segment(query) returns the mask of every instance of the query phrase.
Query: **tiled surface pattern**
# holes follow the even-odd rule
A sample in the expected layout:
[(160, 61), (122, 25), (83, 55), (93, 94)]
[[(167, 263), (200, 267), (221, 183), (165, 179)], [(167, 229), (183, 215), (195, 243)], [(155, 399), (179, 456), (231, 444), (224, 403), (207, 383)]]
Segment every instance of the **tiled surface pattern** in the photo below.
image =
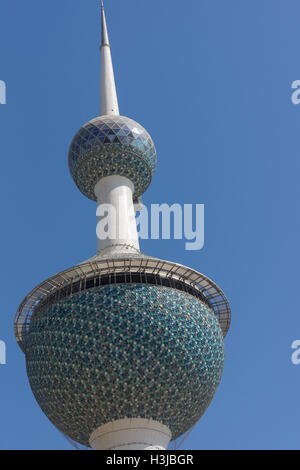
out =
[(156, 166), (157, 160), (155, 146), (148, 132), (136, 122), (128, 118), (120, 116), (102, 116), (89, 122), (81, 128), (72, 141), (69, 153), (69, 168), (74, 181), (81, 192), (90, 199), (95, 200), (94, 188), (98, 181), (103, 177), (117, 174), (129, 178), (135, 186), (134, 198), (136, 199), (143, 194), (151, 182)]
[(224, 357), (222, 333), (217, 318), (208, 306), (189, 294), (170, 288), (136, 284), (119, 284), (88, 290), (65, 299), (36, 316), (30, 327), (26, 342), (26, 357), (28, 377), (34, 394), (43, 411), (60, 430), (78, 442), (87, 445), (90, 434), (101, 425), (111, 421), (128, 417), (152, 418), (170, 427), (174, 439), (191, 427), (202, 415), (212, 399), (222, 374)]

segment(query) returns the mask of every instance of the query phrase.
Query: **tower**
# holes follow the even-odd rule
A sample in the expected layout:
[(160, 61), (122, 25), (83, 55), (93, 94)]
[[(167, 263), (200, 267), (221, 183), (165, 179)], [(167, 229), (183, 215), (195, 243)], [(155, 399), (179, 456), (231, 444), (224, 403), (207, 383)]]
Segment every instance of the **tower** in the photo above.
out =
[(94, 449), (166, 449), (170, 441), (190, 429), (201, 417), (212, 400), (222, 375), (224, 359), (223, 339), (228, 330), (230, 322), (230, 309), (225, 296), (215, 283), (203, 275), (185, 266), (141, 254), (135, 219), (135, 205), (150, 184), (156, 167), (156, 149), (151, 137), (143, 127), (131, 119), (120, 115), (103, 2), (101, 2), (102, 31), (101, 58), (100, 116), (88, 122), (76, 134), (71, 144), (69, 154), (69, 168), (75, 184), (85, 196), (97, 202), (100, 225), (105, 211), (113, 208), (108, 237), (99, 237), (97, 255), (80, 264), (53, 276), (40, 284), (29, 293), (20, 305), (15, 318), (15, 333), (17, 341), (25, 354), (28, 379), (34, 395), (42, 410), (58, 429), (72, 439)]

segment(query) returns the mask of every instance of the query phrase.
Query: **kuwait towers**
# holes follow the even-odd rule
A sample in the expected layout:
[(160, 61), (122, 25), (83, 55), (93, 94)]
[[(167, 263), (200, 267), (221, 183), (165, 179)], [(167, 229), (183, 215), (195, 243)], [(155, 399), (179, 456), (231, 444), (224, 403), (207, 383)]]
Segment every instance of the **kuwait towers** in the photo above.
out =
[(103, 450), (153, 449), (166, 449), (170, 442), (190, 429), (201, 417), (212, 400), (221, 378), (224, 360), (223, 339), (228, 330), (230, 322), (230, 309), (223, 292), (207, 277), (189, 268), (143, 254), (140, 250), (135, 218), (138, 201), (149, 185), (156, 168), (156, 150), (151, 137), (142, 126), (129, 118), (120, 116), (105, 15), (102, 4), (101, 80), (101, 102), (100, 115), (83, 126), (74, 137), (69, 152), (69, 168), (75, 184), (84, 195), (98, 203), (99, 226), (107, 208), (112, 208), (116, 217), (111, 217), (108, 238), (99, 237), (97, 254), (93, 258), (53, 276), (34, 288), (21, 303), (15, 318), (15, 333), (18, 343), (25, 354), (28, 379), (35, 398), (43, 411), (55, 426), (71, 439), (91, 448)]

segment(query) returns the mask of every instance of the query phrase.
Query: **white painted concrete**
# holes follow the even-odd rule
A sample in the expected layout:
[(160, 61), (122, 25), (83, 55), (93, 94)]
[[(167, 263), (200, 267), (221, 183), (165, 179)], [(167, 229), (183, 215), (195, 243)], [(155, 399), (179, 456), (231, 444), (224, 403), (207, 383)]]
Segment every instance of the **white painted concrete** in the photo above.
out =
[(93, 432), (90, 437), (90, 446), (95, 450), (165, 450), (169, 445), (171, 438), (171, 432), (168, 427), (156, 421), (138, 418), (136, 419), (127, 419), (119, 420), (105, 424)]
[(97, 214), (98, 218), (97, 232), (98, 242), (98, 252), (105, 250), (110, 253), (115, 252), (139, 252), (139, 244), (133, 200), (134, 187), (131, 181), (125, 177), (113, 175), (101, 179), (95, 187), (95, 194), (97, 198), (98, 204)]

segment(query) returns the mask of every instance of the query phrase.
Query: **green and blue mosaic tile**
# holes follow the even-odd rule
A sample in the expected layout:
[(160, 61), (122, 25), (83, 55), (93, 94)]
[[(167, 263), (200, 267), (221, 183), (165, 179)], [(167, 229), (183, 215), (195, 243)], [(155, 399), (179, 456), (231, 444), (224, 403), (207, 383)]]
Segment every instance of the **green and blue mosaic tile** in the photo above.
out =
[(121, 116), (101, 116), (89, 122), (81, 128), (72, 141), (69, 153), (69, 168), (74, 181), (81, 192), (90, 199), (95, 200), (94, 187), (100, 179), (107, 176), (116, 175), (124, 176), (131, 180), (135, 187), (134, 200), (142, 195), (150, 184), (156, 168), (157, 160), (156, 150), (151, 137), (143, 127), (129, 118)]
[(224, 350), (222, 333), (218, 320), (208, 305), (190, 294), (171, 288), (141, 284), (115, 284), (95, 288), (70, 296), (43, 310), (36, 312), (27, 334), (25, 347), (27, 371), (32, 390), (41, 408), (57, 428), (74, 440), (87, 446), (91, 433), (105, 423), (124, 418), (143, 418), (156, 420), (171, 428), (172, 440), (185, 432), (200, 419), (211, 401), (221, 378), (224, 360)]

